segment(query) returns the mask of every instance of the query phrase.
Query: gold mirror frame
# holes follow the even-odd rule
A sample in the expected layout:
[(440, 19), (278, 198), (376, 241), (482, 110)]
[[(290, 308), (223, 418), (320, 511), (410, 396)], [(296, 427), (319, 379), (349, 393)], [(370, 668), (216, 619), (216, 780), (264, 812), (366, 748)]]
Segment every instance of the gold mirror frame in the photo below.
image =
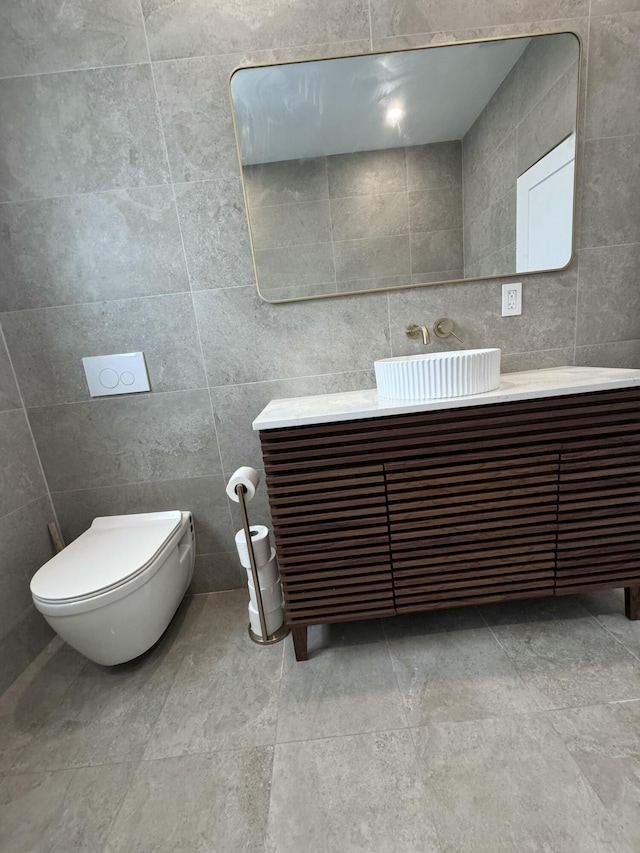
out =
[[(552, 32), (521, 33), (506, 37), (495, 36), (484, 39), (474, 39), (413, 46), (400, 49), (378, 50), (362, 53), (312, 57), (307, 57), (299, 60), (291, 59), (267, 63), (252, 63), (235, 67), (229, 75), (228, 87), (241, 182), (249, 233), (256, 289), (260, 298), (270, 304), (284, 304), (294, 302), (422, 288), (444, 284), (462, 284), (480, 281), (512, 279), (527, 276), (559, 272), (569, 267), (576, 256), (577, 179), (581, 164), (581, 130), (579, 126), (579, 113), (582, 84), (583, 43), (579, 34), (570, 30), (560, 30)], [(520, 272), (516, 271), (492, 275), (483, 275), (380, 287), (323, 293), (278, 299), (269, 299), (261, 292), (248, 197), (243, 165), (239, 131), (232, 91), (232, 79), (237, 72), (255, 68), (268, 68), (291, 65), (302, 65), (315, 62), (410, 52), (466, 45), (508, 41), (517, 39), (545, 37), (565, 34), (573, 36), (577, 43), (577, 73), (575, 97), (575, 155), (571, 233), (571, 251), (569, 259), (564, 266)]]

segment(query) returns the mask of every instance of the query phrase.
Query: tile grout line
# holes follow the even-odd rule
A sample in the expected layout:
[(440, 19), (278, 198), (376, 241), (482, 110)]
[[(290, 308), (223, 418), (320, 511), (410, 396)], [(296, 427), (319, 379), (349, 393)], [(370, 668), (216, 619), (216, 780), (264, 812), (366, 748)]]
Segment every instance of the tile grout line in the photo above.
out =
[(574, 164), (575, 177), (574, 182), (575, 207), (574, 218), (578, 220), (579, 229), (573, 222), (574, 238), (574, 251), (576, 271), (576, 282), (573, 359), (576, 364), (578, 352), (578, 336), (580, 313), (580, 296), (581, 268), (579, 251), (582, 247), (583, 211), (583, 201), (585, 186), (584, 169), (588, 116), (588, 89), (590, 64), (589, 59), (589, 49), (591, 37), (591, 22), (592, 0), (589, 0), (587, 32), (585, 50), (584, 89), (583, 93), (579, 93), (578, 112), (580, 108), (580, 94), (584, 105), (582, 134), (577, 134), (580, 144), (580, 186), (577, 185), (577, 171)]
[(532, 701), (536, 703), (536, 697), (530, 685), (525, 681), (524, 677), (509, 655), (481, 610), (480, 606), (475, 606), (476, 611), (482, 620), (507, 661), (508, 661), (512, 669), (525, 690), (527, 695), (531, 696)]
[(0, 342), (4, 347), (6, 351), (9, 364), (21, 404), (21, 408), (25, 419), (40, 473), (41, 474), (51, 510), (56, 525), (59, 531), (60, 526), (54, 503), (52, 497), (47, 476), (45, 472), (36, 440), (33, 431), (24, 397), (17, 375), (11, 354), (6, 340), (2, 323), (1, 314), (0, 316)]
[[(142, 4), (142, 0), (138, 0), (138, 7), (140, 14), (151, 71), (151, 76), (158, 115), (160, 131), (166, 159), (175, 213), (178, 226), (189, 289), (197, 339), (200, 353), (200, 357), (204, 375), (211, 416), (211, 425), (213, 430), (221, 472), (224, 471), (224, 467), (212, 398), (199, 321), (194, 296), (190, 267), (185, 246), (183, 229), (179, 213), (172, 168), (168, 148), (158, 93), (146, 26)], [(231, 531), (234, 525), (230, 501), (227, 510)]]

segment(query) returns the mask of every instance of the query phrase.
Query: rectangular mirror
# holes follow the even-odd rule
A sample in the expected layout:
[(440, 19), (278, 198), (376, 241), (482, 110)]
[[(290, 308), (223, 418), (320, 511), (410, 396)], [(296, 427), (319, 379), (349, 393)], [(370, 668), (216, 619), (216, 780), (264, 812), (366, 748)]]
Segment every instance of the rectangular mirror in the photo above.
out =
[(575, 146), (580, 44), (574, 33), (560, 33), (238, 69), (232, 74), (230, 86), (259, 296), (273, 302), (561, 269), (569, 263), (573, 249)]

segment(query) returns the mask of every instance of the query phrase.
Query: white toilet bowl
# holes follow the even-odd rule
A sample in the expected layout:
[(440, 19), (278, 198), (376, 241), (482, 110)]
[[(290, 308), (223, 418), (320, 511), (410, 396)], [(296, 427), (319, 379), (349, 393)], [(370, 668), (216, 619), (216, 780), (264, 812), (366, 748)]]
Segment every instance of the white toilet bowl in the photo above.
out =
[(66, 642), (88, 658), (100, 664), (113, 665), (133, 659), (151, 647), (167, 628), (191, 581), (195, 557), (195, 540), (191, 512), (169, 511), (96, 518), (89, 529), (43, 566), (32, 578), (31, 591), (35, 607)]

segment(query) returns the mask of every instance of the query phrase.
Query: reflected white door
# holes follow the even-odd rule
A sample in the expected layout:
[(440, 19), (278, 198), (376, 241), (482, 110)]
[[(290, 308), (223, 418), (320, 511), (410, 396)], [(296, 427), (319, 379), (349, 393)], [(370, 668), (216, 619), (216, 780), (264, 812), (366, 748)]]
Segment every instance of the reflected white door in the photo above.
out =
[(570, 261), (572, 244), (574, 176), (575, 158), (575, 134), (572, 134), (519, 177), (517, 181), (517, 214), (516, 259), (517, 272), (563, 268)]

